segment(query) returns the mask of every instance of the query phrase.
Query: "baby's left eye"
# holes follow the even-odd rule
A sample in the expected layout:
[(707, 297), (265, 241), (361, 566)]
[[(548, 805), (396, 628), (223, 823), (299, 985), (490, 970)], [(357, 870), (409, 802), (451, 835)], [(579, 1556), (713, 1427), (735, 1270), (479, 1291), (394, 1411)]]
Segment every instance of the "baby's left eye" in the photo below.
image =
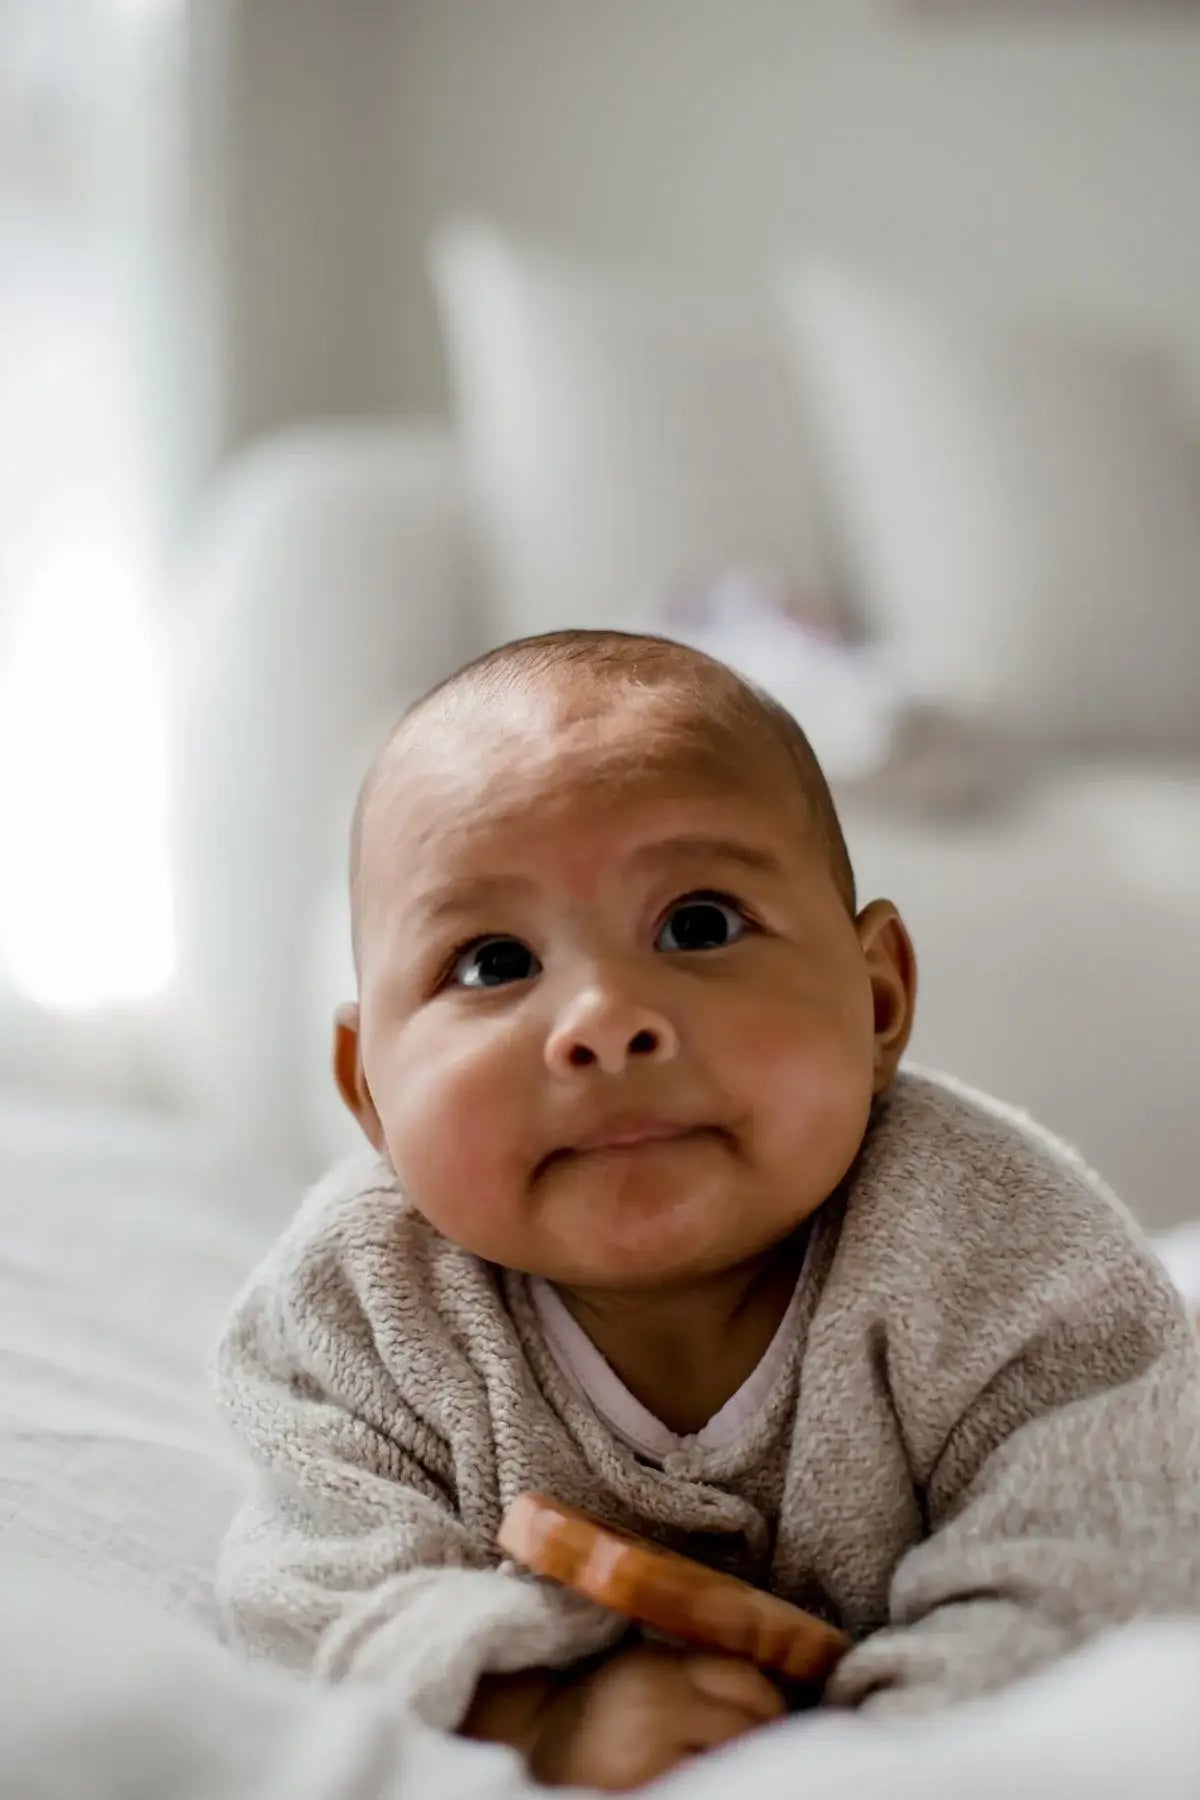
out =
[(735, 902), (720, 895), (700, 894), (688, 896), (674, 905), (656, 940), (657, 947), (671, 951), (704, 950), (724, 947), (740, 938), (749, 927), (747, 919)]

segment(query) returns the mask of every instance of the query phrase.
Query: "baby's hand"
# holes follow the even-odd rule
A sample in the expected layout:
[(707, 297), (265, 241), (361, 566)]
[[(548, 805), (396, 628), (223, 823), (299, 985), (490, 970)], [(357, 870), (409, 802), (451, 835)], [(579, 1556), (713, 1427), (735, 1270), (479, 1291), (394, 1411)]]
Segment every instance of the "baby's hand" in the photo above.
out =
[(662, 1775), (686, 1758), (721, 1745), (785, 1713), (784, 1698), (770, 1678), (744, 1659), (639, 1642), (561, 1683), (541, 1713), (530, 1759), (533, 1775), (545, 1782), (623, 1791), (636, 1788)]

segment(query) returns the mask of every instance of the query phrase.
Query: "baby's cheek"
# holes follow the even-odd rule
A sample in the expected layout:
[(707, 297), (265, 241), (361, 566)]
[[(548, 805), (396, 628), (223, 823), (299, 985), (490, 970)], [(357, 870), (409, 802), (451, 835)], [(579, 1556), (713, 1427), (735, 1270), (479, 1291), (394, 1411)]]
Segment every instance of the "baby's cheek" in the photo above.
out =
[(391, 1118), (384, 1124), (392, 1161), (405, 1192), (430, 1221), (449, 1238), (484, 1255), (489, 1254), (486, 1239), (500, 1225), (504, 1210), (505, 1170), (514, 1121), (495, 1073), (460, 1055), (413, 1058), (406, 1071), (398, 1071)]
[(744, 1053), (731, 1063), (748, 1109), (754, 1111), (765, 1139), (776, 1144), (781, 1155), (801, 1154), (816, 1173), (816, 1165), (828, 1166), (836, 1183), (861, 1141), (869, 1112), (871, 1069), (869, 1042), (851, 1018), (795, 1000), (760, 1013), (753, 1031), (744, 1039)]

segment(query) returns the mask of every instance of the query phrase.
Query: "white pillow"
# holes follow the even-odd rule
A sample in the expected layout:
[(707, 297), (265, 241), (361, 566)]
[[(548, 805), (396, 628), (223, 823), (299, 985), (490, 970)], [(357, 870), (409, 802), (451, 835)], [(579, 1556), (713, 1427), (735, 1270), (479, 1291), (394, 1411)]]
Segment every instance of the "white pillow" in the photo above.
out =
[(765, 566), (825, 609), (830, 587), (812, 492), (808, 449), (789, 382), (786, 348), (768, 298), (714, 292), (679, 281), (603, 273), (518, 244), (484, 227), (461, 226), (442, 234), (433, 253), (434, 276), (494, 593), (493, 633), (500, 638), (573, 625), (637, 626), (647, 605), (684, 576), (709, 573), (732, 561)]
[(980, 709), (1041, 737), (1085, 743), (1158, 744), (1200, 740), (1200, 457), (1163, 365), (1144, 349), (1054, 328), (1023, 328), (950, 314), (835, 265), (804, 263), (781, 286), (798, 378), (826, 466), (829, 496), (866, 624), (884, 639), (921, 692)]

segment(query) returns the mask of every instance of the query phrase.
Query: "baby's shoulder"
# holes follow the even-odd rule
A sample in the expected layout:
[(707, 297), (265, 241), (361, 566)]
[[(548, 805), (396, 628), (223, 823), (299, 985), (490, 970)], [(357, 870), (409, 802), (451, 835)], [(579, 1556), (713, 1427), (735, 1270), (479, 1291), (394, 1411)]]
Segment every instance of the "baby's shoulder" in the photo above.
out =
[(362, 1350), (390, 1360), (435, 1360), (477, 1326), (486, 1333), (501, 1305), (489, 1265), (442, 1237), (412, 1205), (387, 1162), (373, 1152), (358, 1152), (336, 1165), (307, 1193), (294, 1216), (264, 1260), (250, 1286), (289, 1324), (292, 1336), (309, 1341), (354, 1340)]
[(924, 1280), (976, 1283), (990, 1278), (998, 1267), (1020, 1265), (1025, 1280), (1035, 1280), (1038, 1270), (1117, 1262), (1153, 1260), (1148, 1244), (1128, 1209), (1077, 1150), (1021, 1110), (942, 1074), (911, 1067), (902, 1072), (877, 1104), (848, 1188), (846, 1230), (863, 1244), (877, 1240), (889, 1264), (902, 1260)]
[(311, 1271), (333, 1264), (383, 1262), (390, 1277), (404, 1279), (407, 1272), (422, 1270), (445, 1243), (409, 1201), (389, 1164), (374, 1151), (359, 1151), (336, 1163), (305, 1195), (276, 1246), (281, 1270)]

